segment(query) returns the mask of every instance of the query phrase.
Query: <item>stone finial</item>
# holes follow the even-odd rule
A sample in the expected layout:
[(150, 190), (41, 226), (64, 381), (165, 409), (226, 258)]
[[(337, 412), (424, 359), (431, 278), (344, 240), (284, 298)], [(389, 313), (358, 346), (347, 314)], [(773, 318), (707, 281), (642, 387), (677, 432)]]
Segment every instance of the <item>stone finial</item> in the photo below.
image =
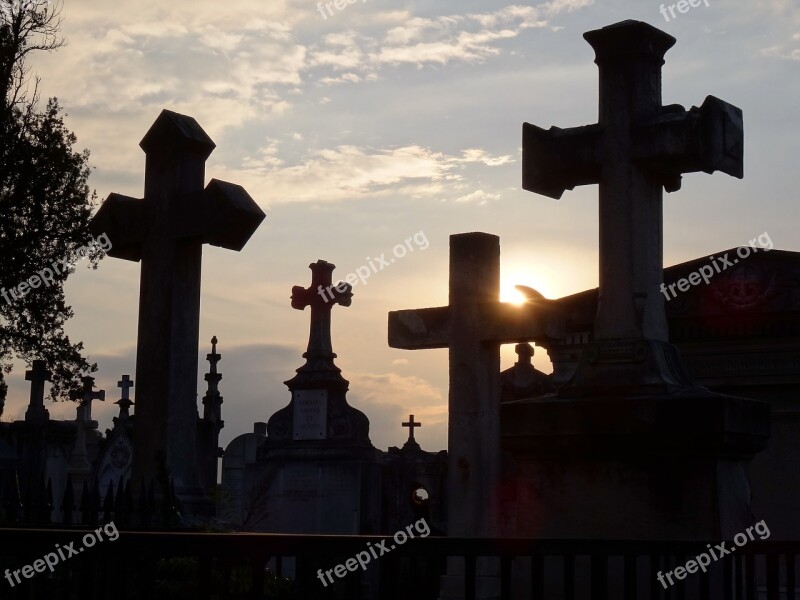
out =
[(218, 385), (223, 376), (218, 372), (217, 365), (221, 359), (221, 355), (217, 351), (218, 338), (215, 336), (211, 338), (212, 350), (210, 354), (207, 354), (206, 358), (210, 364), (210, 372), (203, 377), (208, 384), (207, 391), (203, 399), (204, 411), (204, 419), (216, 424), (218, 431), (224, 426), (224, 422), (221, 417), (221, 405), (223, 401), (218, 389)]

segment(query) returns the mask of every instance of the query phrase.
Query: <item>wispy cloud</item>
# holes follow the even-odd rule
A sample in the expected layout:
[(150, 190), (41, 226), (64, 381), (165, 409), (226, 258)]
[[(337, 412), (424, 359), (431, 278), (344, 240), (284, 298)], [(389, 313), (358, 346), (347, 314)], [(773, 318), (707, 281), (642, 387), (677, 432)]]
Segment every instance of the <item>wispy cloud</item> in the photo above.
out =
[[(272, 203), (289, 202), (325, 202), (358, 199), (367, 196), (401, 194), (415, 197), (438, 195), (444, 198), (455, 197), (460, 188), (451, 185), (464, 180), (463, 171), (466, 165), (500, 166), (512, 162), (511, 156), (494, 156), (481, 149), (467, 149), (459, 155), (450, 155), (417, 145), (386, 149), (375, 149), (352, 145), (344, 145), (313, 151), (295, 164), (287, 164), (279, 156), (277, 141), (272, 140), (254, 156), (245, 158), (236, 175), (254, 195), (273, 199)], [(471, 200), (487, 200), (497, 196), (482, 191)]]

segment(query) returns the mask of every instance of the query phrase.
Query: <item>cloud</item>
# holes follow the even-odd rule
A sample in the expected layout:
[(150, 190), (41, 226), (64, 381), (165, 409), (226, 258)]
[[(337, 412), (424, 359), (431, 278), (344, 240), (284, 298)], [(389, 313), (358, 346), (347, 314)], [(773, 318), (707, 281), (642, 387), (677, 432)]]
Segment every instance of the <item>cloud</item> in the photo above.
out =
[[(450, 155), (417, 145), (386, 149), (375, 149), (352, 145), (344, 145), (312, 151), (294, 164), (287, 164), (279, 157), (276, 142), (271, 141), (254, 156), (244, 158), (241, 167), (227, 174), (243, 184), (255, 198), (272, 198), (272, 203), (289, 202), (330, 202), (393, 194), (400, 194), (416, 197), (449, 194), (448, 185), (463, 180), (462, 171), (467, 164), (477, 164), (489, 167), (500, 166), (512, 162), (510, 156), (493, 156), (482, 149), (468, 148), (459, 156)], [(482, 199), (491, 199), (495, 196), (484, 192)], [(220, 175), (225, 178), (225, 168)], [(458, 191), (453, 188), (451, 195)]]
[(394, 373), (375, 374), (371, 373), (348, 373), (347, 377), (351, 384), (351, 390), (348, 394), (348, 403), (366, 413), (371, 423), (370, 436), (376, 446), (384, 450), (390, 446), (401, 446), (407, 438), (408, 432), (401, 428), (401, 423), (407, 419), (409, 414), (414, 414), (416, 419), (424, 424), (415, 434), (420, 444), (428, 451), (438, 451), (446, 448), (448, 410), (446, 392), (421, 378), (413, 376), (404, 376)]

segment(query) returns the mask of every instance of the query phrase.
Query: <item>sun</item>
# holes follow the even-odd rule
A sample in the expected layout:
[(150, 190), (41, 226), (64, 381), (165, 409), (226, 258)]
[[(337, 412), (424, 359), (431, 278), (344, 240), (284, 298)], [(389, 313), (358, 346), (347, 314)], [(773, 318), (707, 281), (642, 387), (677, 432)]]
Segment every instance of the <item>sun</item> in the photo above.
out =
[(525, 304), (528, 300), (524, 294), (519, 290), (515, 288), (512, 283), (510, 289), (501, 289), (501, 302), (504, 302), (519, 306)]

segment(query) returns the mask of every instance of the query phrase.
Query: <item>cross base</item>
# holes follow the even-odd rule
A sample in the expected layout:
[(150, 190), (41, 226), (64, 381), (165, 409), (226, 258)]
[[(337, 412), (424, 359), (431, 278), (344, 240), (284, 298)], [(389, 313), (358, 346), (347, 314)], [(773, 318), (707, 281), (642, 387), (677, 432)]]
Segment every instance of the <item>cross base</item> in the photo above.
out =
[(677, 348), (671, 344), (655, 340), (639, 339), (609, 340), (592, 342), (585, 347), (578, 366), (570, 381), (559, 389), (558, 395), (560, 399), (593, 397), (597, 398), (673, 394), (680, 394), (692, 390), (703, 390), (692, 379), (686, 370)]
[(514, 517), (504, 522), (506, 535), (523, 537), (609, 539), (728, 539), (753, 523), (746, 469), (748, 461), (766, 446), (770, 431), (768, 403), (718, 394), (697, 387), (678, 395), (673, 394), (621, 397), (559, 399), (552, 396), (501, 404), (502, 445), (513, 464), (513, 478), (503, 484), (516, 492), (503, 512)]
[(25, 421), (27, 422), (40, 423), (48, 421), (50, 417), (49, 412), (44, 406), (29, 405), (26, 411), (25, 416)]

